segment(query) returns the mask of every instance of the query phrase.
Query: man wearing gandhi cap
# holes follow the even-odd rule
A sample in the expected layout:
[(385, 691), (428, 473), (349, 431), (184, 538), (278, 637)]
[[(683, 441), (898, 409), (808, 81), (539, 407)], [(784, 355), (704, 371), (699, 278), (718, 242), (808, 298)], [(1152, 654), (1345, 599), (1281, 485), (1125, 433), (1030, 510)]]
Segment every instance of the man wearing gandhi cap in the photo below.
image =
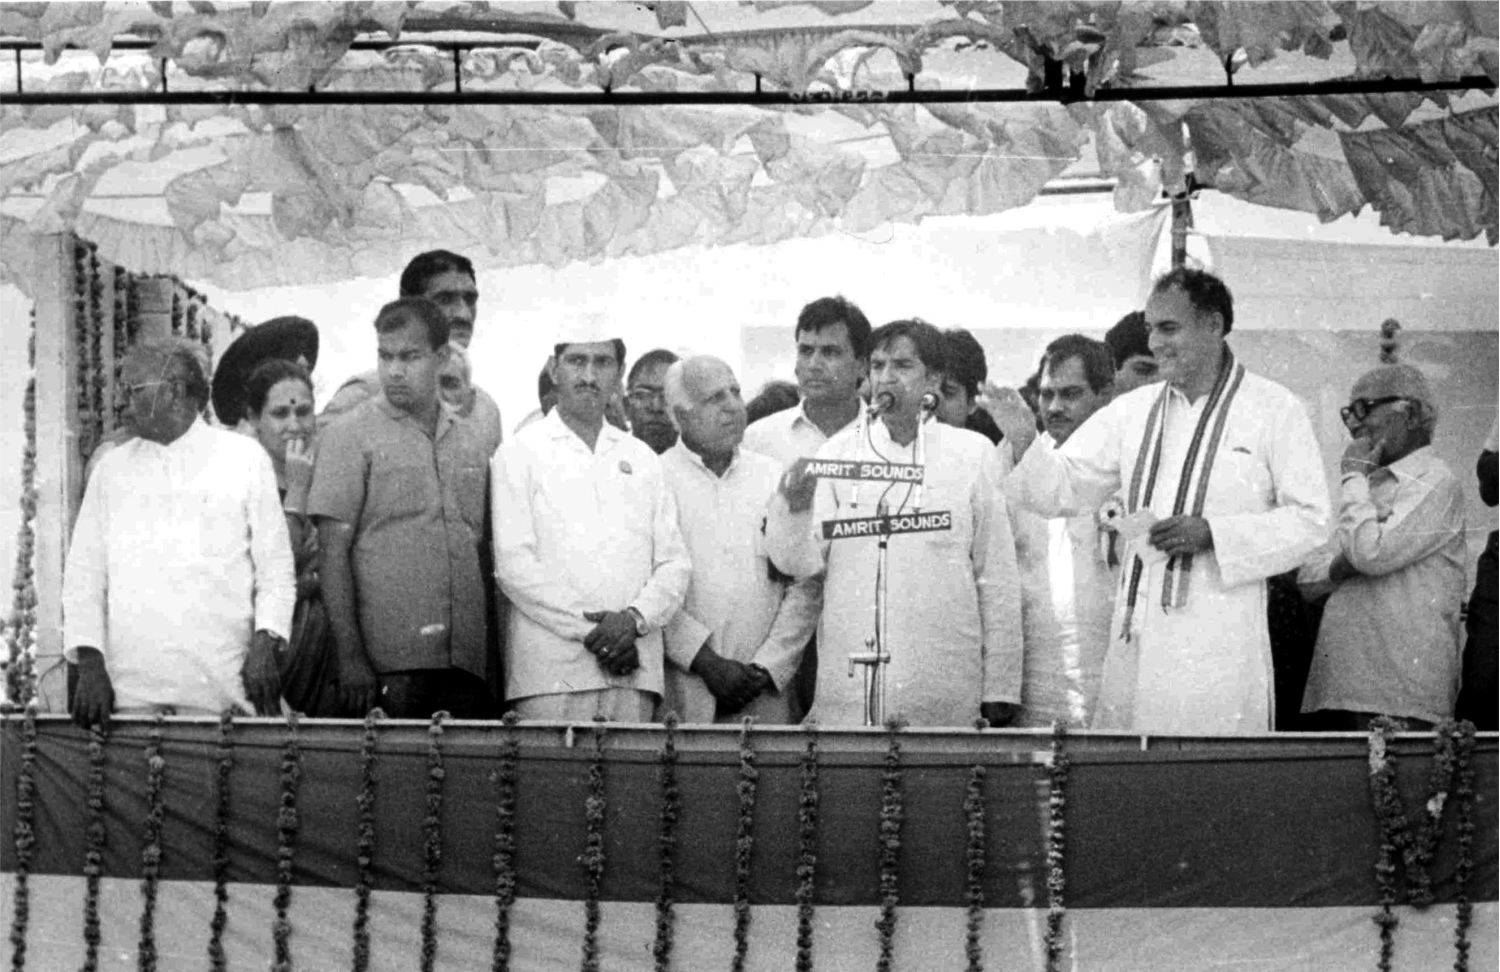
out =
[(1430, 387), (1420, 371), (1408, 364), (1380, 366), (1359, 378), (1341, 415), (1353, 437), (1341, 460), (1341, 493), (1336, 535), (1324, 554), (1304, 568), (1300, 577), (1305, 587), (1334, 586), (1324, 613), (1301, 711), (1331, 711), (1331, 728), (1364, 730), (1376, 714), (1403, 718), (1414, 728), (1424, 728), (1451, 716), (1459, 685), (1459, 617), (1465, 576), (1464, 501), (1458, 479), (1430, 448), (1438, 411)]
[(684, 602), (691, 566), (679, 531), (676, 506), (653, 450), (604, 420), (609, 398), (618, 391), (626, 347), (598, 315), (574, 318), (560, 332), (549, 367), (557, 392), (556, 406), (543, 418), (520, 431), (493, 458), (493, 511), (497, 580), (512, 605), (505, 654), (506, 699), (523, 719), (649, 721), (663, 690), (663, 628)]

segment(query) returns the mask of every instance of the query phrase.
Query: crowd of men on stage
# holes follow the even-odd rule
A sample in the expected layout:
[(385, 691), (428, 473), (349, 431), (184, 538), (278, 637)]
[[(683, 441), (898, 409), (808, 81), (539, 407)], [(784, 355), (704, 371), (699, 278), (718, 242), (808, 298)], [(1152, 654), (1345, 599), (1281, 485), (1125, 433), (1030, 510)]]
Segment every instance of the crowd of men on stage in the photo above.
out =
[[(984, 353), (972, 335), (910, 318), (874, 328), (854, 303), (833, 295), (805, 305), (792, 328), (797, 386), (773, 383), (750, 403), (724, 360), (652, 350), (629, 364), (624, 336), (598, 315), (558, 323), (537, 409), (507, 438), (494, 400), (471, 381), (467, 351), (479, 312), (475, 274), (464, 256), (438, 250), (416, 256), (373, 323), (376, 369), (348, 380), (317, 415), (312, 393), (318, 331), (302, 318), (280, 318), (242, 333), (211, 370), (191, 342), (142, 342), (122, 365), (128, 424), (92, 461), (64, 572), (65, 652), (78, 669), (69, 705), (79, 724), (107, 724), (111, 712), (299, 711), (307, 715), (490, 718), (511, 709), (524, 719), (715, 722), (753, 716), (762, 724), (862, 725), (871, 717), (867, 684), (881, 685), (885, 713), (917, 726), (1088, 726), (1154, 733), (1251, 734), (1294, 725), (1355, 729), (1384, 714), (1421, 729), (1458, 714), (1495, 728), (1496, 535), (1491, 532), (1462, 632), (1466, 555), (1462, 483), (1430, 448), (1439, 413), (1429, 381), (1411, 365), (1380, 365), (1358, 379), (1341, 414), (1350, 434), (1333, 499), (1307, 411), (1287, 389), (1246, 369), (1229, 346), (1235, 310), (1226, 284), (1205, 270), (1173, 269), (1101, 342), (1079, 334), (1054, 340), (1022, 392), (988, 384)], [(1496, 443), (1493, 431), (1477, 468), (1484, 502), (1496, 505)]]

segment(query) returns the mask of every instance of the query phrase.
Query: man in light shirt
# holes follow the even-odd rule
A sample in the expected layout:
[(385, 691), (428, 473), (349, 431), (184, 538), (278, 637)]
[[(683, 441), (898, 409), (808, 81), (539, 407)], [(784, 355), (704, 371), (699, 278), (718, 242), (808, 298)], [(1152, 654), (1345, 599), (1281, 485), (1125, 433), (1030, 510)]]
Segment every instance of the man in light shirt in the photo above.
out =
[[(1038, 727), (1057, 723), (1085, 727), (1097, 696), (1113, 612), (1116, 574), (1107, 561), (1109, 535), (1102, 532), (1095, 514), (1048, 518), (1011, 506), (1024, 603), (1025, 664), (1020, 725)], [(1110, 348), (1101, 342), (1074, 333), (1051, 342), (1044, 351), (1038, 399), (1046, 430), (1030, 445), (1031, 449), (1060, 448), (1089, 417), (1112, 400), (1114, 371)]]
[(1009, 482), (1018, 503), (1046, 517), (1072, 516), (1103, 509), (1123, 489), (1118, 519), (1127, 540), (1113, 626), (1093, 727), (1151, 732), (1225, 734), (1268, 732), (1272, 717), (1271, 659), (1266, 607), (1266, 578), (1299, 566), (1326, 537), (1329, 501), (1318, 445), (1303, 405), (1286, 388), (1244, 370), (1225, 341), (1234, 321), (1232, 297), (1222, 280), (1202, 270), (1178, 267), (1156, 282), (1145, 309), (1150, 345), (1164, 382), (1138, 388), (1099, 409), (1057, 449), (1028, 449)]
[(680, 434), (679, 442), (661, 457), (666, 480), (676, 500), (681, 529), (692, 563), (692, 577), (683, 609), (666, 628), (666, 694), (662, 710), (675, 711), (686, 722), (709, 723), (753, 715), (763, 724), (787, 724), (795, 720), (788, 688), (818, 622), (819, 582), (810, 578), (794, 582), (772, 570), (764, 544), (767, 505), (775, 492), (782, 468), (774, 460), (740, 447), (745, 428), (745, 407), (737, 380), (727, 363), (713, 357), (692, 357), (671, 366), (663, 376), (668, 407)]
[(505, 653), (506, 699), (524, 719), (649, 721), (664, 691), (662, 629), (680, 609), (692, 572), (677, 522), (676, 505), (664, 479), (660, 461), (648, 446), (605, 421), (606, 402), (619, 385), (625, 354), (624, 342), (605, 333), (599, 320), (588, 317), (558, 336), (551, 368), (558, 402), (548, 415), (517, 433), (493, 460), (493, 516), (498, 583), (511, 604)]
[(1299, 578), (1306, 584), (1333, 585), (1322, 620), (1303, 703), (1303, 712), (1329, 712), (1330, 728), (1363, 731), (1376, 714), (1402, 718), (1413, 729), (1426, 729), (1452, 715), (1460, 677), (1460, 622), (1466, 559), (1464, 496), (1457, 478), (1429, 447), (1437, 419), (1436, 401), (1423, 374), (1411, 365), (1380, 365), (1357, 380), (1342, 416), (1353, 437), (1342, 458), (1339, 514), (1335, 538), (1324, 556), (1308, 564)]
[[(819, 462), (922, 464), (922, 480), (857, 481), (812, 477), (807, 462), (796, 463), (783, 478), (768, 524), (767, 549), (779, 569), (796, 577), (824, 575), (817, 696), (809, 717), (830, 725), (861, 725), (880, 716), (869, 711), (861, 674), (850, 675), (851, 660), (868, 652), (867, 639), (877, 635), (890, 659), (883, 667), (884, 717), (901, 717), (913, 726), (970, 726), (980, 717), (997, 726), (1011, 723), (1019, 706), (1022, 676), (1021, 603), (1013, 541), (997, 451), (981, 434), (944, 425), (929, 417), (923, 396), (936, 394), (946, 367), (943, 333), (924, 321), (906, 320), (885, 325), (871, 335), (871, 385), (885, 412), (836, 435), (814, 457)], [(888, 598), (886, 611), (875, 611), (883, 579)]]
[(658, 455), (664, 454), (677, 442), (678, 432), (668, 413), (664, 395), (664, 377), (668, 368), (678, 360), (678, 355), (669, 350), (657, 348), (645, 353), (630, 368), (623, 402), (631, 434), (647, 444)]
[(279, 709), (278, 653), (285, 648), (296, 598), (293, 557), (270, 459), (256, 440), (205, 424), (200, 415), (210, 399), (207, 369), (190, 343), (177, 341), (133, 347), (123, 364), (121, 379), (136, 437), (104, 455), (88, 484), (74, 529), (64, 573), (65, 654), (80, 670), (70, 709), (79, 725), (106, 724), (111, 711), (146, 712), (165, 708), (180, 712), (217, 713), (229, 707), (270, 715)]
[[(795, 375), (802, 402), (797, 407), (767, 416), (747, 428), (744, 448), (773, 458), (785, 469), (796, 460), (813, 456), (832, 436), (853, 426), (863, 406), (859, 388), (868, 376), (870, 323), (858, 306), (841, 295), (816, 299), (801, 309), (794, 330), (796, 353)], [(816, 640), (807, 647), (794, 689), (798, 708), (804, 712), (813, 705), (818, 667)]]

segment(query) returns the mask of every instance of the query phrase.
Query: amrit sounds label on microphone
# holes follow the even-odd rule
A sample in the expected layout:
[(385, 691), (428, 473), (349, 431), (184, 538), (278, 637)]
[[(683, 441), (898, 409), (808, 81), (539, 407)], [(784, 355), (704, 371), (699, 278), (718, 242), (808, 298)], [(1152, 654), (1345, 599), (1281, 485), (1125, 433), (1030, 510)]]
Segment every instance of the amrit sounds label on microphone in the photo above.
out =
[(912, 533), (944, 531), (952, 530), (952, 511), (931, 511), (927, 512), (872, 517), (831, 520), (822, 522), (822, 533), (825, 540), (843, 539)]
[(805, 469), (805, 474), (816, 478), (867, 481), (914, 483), (922, 483), (924, 476), (924, 466), (919, 464), (847, 461), (833, 460), (808, 460)]

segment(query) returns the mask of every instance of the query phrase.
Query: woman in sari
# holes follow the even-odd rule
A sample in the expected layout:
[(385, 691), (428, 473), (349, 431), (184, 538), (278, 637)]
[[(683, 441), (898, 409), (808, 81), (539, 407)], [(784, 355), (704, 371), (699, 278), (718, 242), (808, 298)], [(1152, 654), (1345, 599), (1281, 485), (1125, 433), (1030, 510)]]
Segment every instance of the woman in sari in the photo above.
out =
[(280, 674), (285, 702), (304, 716), (335, 717), (343, 714), (337, 702), (337, 661), (319, 586), (317, 531), (305, 513), (313, 471), (313, 436), (316, 424), (311, 377), (305, 368), (291, 361), (273, 358), (256, 366), (245, 383), (245, 421), (272, 460), (294, 554), (298, 596), (288, 650), (282, 661)]

